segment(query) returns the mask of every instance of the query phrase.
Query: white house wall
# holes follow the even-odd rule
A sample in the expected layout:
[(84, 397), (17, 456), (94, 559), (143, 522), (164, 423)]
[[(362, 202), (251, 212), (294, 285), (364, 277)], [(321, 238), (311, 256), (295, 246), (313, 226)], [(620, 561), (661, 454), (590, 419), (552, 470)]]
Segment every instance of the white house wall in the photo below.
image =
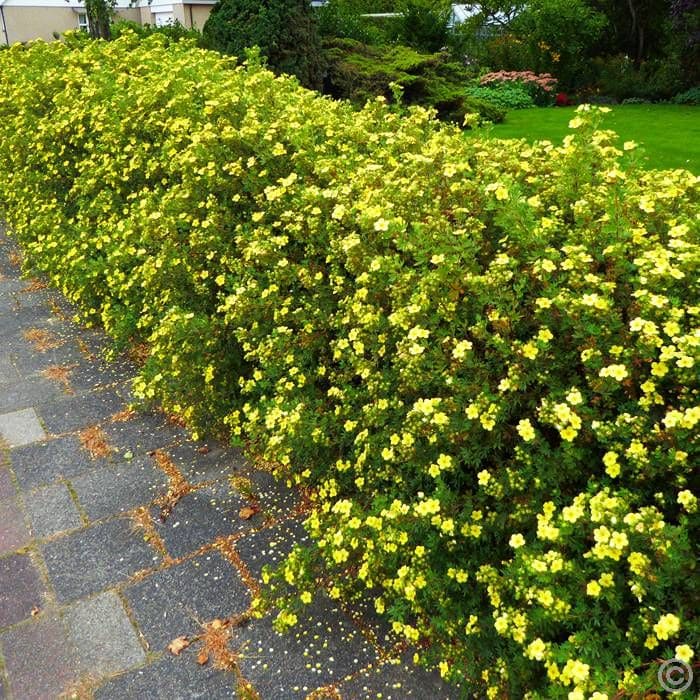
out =
[[(63, 0), (56, 2), (45, 0), (45, 4), (32, 3), (27, 0), (7, 0), (0, 5), (0, 10), (4, 16), (4, 27), (0, 21), (0, 41), (10, 44), (38, 39), (51, 40), (55, 38), (55, 33), (61, 34), (69, 30), (75, 30), (79, 28), (78, 20), (79, 12), (84, 12), (84, 7), (77, 2), (69, 4)], [(117, 8), (117, 15), (124, 19), (139, 21), (139, 11), (124, 2), (125, 6)], [(5, 28), (7, 32), (6, 38), (4, 34)]]

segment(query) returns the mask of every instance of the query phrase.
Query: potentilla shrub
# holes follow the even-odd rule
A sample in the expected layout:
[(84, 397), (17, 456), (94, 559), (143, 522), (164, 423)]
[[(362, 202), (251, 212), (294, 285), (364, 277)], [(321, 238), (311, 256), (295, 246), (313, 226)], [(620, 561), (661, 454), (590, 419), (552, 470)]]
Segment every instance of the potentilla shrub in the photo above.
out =
[(295, 550), (279, 571), (265, 574), (280, 608), (279, 626), (288, 627), (322, 584), (333, 598), (369, 600), (401, 638), (416, 644), (418, 659), (436, 666), (469, 697), (614, 698), (656, 688), (660, 660), (673, 658), (692, 663), (697, 643), (697, 501), (690, 480), (700, 461), (698, 179), (688, 171), (644, 172), (635, 165), (635, 143), (619, 145), (613, 132), (595, 129), (602, 109), (582, 107), (561, 145), (463, 136), (418, 108), (402, 118), (378, 101), (359, 112), (300, 88), (295, 81), (154, 35), (142, 42), (127, 34), (111, 44), (79, 41), (11, 48), (0, 55), (0, 203), (26, 254), (26, 269), (44, 273), (82, 307), (84, 318), (101, 321), (118, 344), (147, 343), (150, 353), (135, 387), (141, 396), (183, 416), (193, 428), (224, 431), (273, 464), (292, 482), (308, 487), (313, 505), (307, 524), (315, 545)]

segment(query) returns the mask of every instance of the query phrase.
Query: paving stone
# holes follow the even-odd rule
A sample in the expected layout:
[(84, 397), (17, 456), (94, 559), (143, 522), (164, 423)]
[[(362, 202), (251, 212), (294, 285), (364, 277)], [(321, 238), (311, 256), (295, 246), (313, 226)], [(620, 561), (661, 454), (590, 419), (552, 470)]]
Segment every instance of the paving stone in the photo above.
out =
[(18, 292), (26, 288), (27, 284), (27, 281), (16, 277), (9, 277), (5, 278), (0, 278), (0, 298), (11, 295), (13, 296)]
[(108, 464), (107, 460), (102, 458), (94, 459), (81, 446), (79, 440), (76, 436), (65, 436), (10, 450), (10, 462), (22, 490), (34, 489), (39, 486), (53, 482), (60, 478), (66, 478), (80, 473), (97, 466)]
[(36, 309), (14, 309), (0, 313), (0, 336), (3, 340), (2, 350), (4, 354), (9, 354), (14, 362), (20, 356), (27, 356), (39, 354), (34, 345), (24, 337), (29, 329), (40, 329), (52, 333), (52, 317), (47, 314), (38, 313)]
[[(156, 526), (166, 545), (168, 552), (176, 558), (191, 552), (219, 537), (226, 536), (259, 526), (262, 521), (262, 516), (258, 514), (247, 520), (240, 518), (239, 511), (248, 503), (245, 499), (232, 492), (228, 484), (224, 483), (202, 488), (183, 497), (175, 507), (165, 523), (157, 522)], [(154, 508), (154, 518), (158, 520), (158, 513)]]
[(269, 528), (248, 534), (236, 542), (235, 547), (241, 559), (253, 576), (260, 581), (263, 567), (267, 565), (274, 567), (280, 564), (286, 555), (290, 553), (295, 543), (306, 543), (310, 540), (303, 527), (298, 521), (288, 520)]
[(124, 404), (137, 403), (138, 401), (133, 390), (133, 379), (129, 378), (120, 382), (111, 388), (122, 400)]
[(77, 328), (77, 336), (80, 340), (81, 345), (96, 358), (102, 357), (105, 352), (113, 347), (113, 343), (104, 331), (98, 328), (84, 328)]
[(37, 310), (42, 314), (49, 310), (48, 301), (55, 297), (56, 293), (49, 289), (38, 289), (32, 290), (32, 285), (37, 281), (29, 278), (24, 280), (17, 280), (21, 282), (20, 288), (14, 294), (18, 309), (29, 308)]
[(146, 542), (128, 519), (120, 518), (99, 524), (43, 545), (42, 550), (51, 581), (59, 601), (66, 602), (102, 590), (125, 580), (135, 572), (156, 565), (161, 559)]
[(376, 643), (387, 649), (393, 649), (406, 640), (394, 632), (388, 620), (376, 612), (375, 603), (376, 597), (380, 595), (382, 591), (374, 590), (367, 590), (359, 600), (355, 600), (343, 604), (343, 609), (346, 615), (359, 627), (364, 631), (373, 635)]
[(0, 467), (0, 501), (7, 500), (13, 498), (18, 494), (13, 483), (10, 471), (6, 468)]
[(23, 700), (47, 700), (57, 698), (77, 681), (77, 665), (63, 624), (57, 617), (42, 616), (0, 635), (0, 643), (4, 657), (11, 690), (15, 698)]
[(136, 619), (152, 650), (163, 651), (172, 640), (182, 635), (193, 635), (201, 630), (200, 623), (244, 612), (249, 606), (251, 597), (237, 570), (215, 550), (159, 572), (125, 589), (124, 593)]
[(37, 571), (28, 554), (16, 554), (0, 558), (0, 628), (8, 626), (30, 617), (32, 609), (42, 605), (44, 589)]
[(127, 672), (113, 679), (95, 690), (94, 700), (204, 700), (230, 700), (237, 697), (235, 690), (235, 682), (233, 674), (217, 670), (210, 665), (202, 667), (197, 664), (195, 650), (186, 650), (176, 657), (169, 655), (154, 663), (143, 668)]
[(80, 669), (84, 673), (99, 677), (123, 671), (143, 663), (146, 658), (145, 653), (138, 640), (137, 634), (127, 615), (123, 605), (116, 593), (107, 592), (86, 600), (79, 601), (65, 612), (64, 620), (75, 649)]
[(64, 484), (52, 484), (25, 495), (24, 500), (31, 524), (33, 535), (38, 538), (47, 538), (59, 533), (75, 529), (81, 527), (83, 523), (79, 512), (69, 492)]
[(138, 414), (128, 421), (109, 422), (102, 425), (109, 438), (110, 444), (114, 445), (122, 453), (128, 450), (135, 454), (141, 454), (161, 448), (166, 448), (183, 435), (182, 429), (176, 426), (168, 424), (164, 416), (156, 414)]
[(364, 670), (353, 679), (340, 685), (340, 694), (343, 700), (375, 700), (379, 698), (386, 700), (403, 700), (407, 698), (438, 700), (455, 700), (461, 696), (457, 688), (448, 686), (436, 672), (431, 672), (414, 665), (408, 655)]
[(0, 314), (0, 335), (3, 339), (4, 349), (17, 348), (23, 347), (28, 348), (32, 347), (28, 341), (23, 337), (23, 332), (35, 328), (43, 328), (50, 329), (55, 321), (51, 316), (48, 310), (41, 312), (34, 308), (15, 308)]
[(54, 299), (54, 305), (57, 310), (56, 315), (60, 317), (64, 317), (67, 319), (71, 319), (78, 314), (79, 310), (77, 306), (68, 300), (61, 294), (57, 293)]
[(4, 439), (10, 447), (22, 446), (28, 444), (44, 439), (46, 435), (38, 419), (36, 411), (32, 408), (28, 408), (8, 413), (4, 413), (0, 415), (0, 438)]
[(75, 371), (72, 376), (72, 385), (77, 389), (81, 390), (104, 386), (110, 386), (124, 381), (125, 377), (133, 378), (137, 375), (138, 371), (134, 364), (119, 356), (112, 360), (107, 360), (104, 356), (101, 348), (93, 352), (89, 343), (84, 340), (83, 334), (79, 333), (72, 339), (72, 343), (80, 353), (81, 361), (80, 371)]
[(31, 540), (31, 536), (26, 524), (22, 510), (16, 498), (3, 501), (0, 501), (0, 555), (17, 550), (27, 545)]
[(11, 248), (7, 249), (4, 249), (0, 255), (0, 277), (4, 275), (14, 277), (19, 275), (19, 269), (10, 259), (10, 255), (16, 251), (16, 248)]
[(77, 376), (87, 366), (88, 362), (82, 355), (75, 342), (69, 341), (59, 347), (50, 349), (42, 353), (38, 353), (30, 349), (23, 352), (15, 350), (11, 356), (18, 372), (24, 376), (35, 374), (40, 374), (52, 366), (63, 366), (72, 367), (72, 375)]
[(112, 388), (117, 384), (123, 381), (125, 376), (130, 377), (136, 377), (136, 371), (132, 369), (125, 375), (121, 367), (116, 367), (98, 360), (87, 361), (81, 366), (80, 371), (74, 371), (71, 376), (71, 386), (78, 391), (85, 391), (109, 387)]
[[(0, 314), (12, 313), (16, 312), (20, 308), (15, 294), (11, 292), (3, 293), (0, 290)], [(2, 280), (0, 280), (0, 288), (1, 290)]]
[(242, 475), (252, 483), (253, 490), (264, 512), (274, 518), (284, 517), (289, 515), (299, 502), (300, 498), (298, 491), (289, 487), (282, 481), (276, 478), (270, 472), (254, 469)]
[(0, 355), (0, 385), (11, 384), (19, 380), (21, 376), (13, 363), (10, 355)]
[(251, 681), (262, 697), (277, 700), (303, 700), (311, 692), (321, 686), (336, 682), (376, 661), (376, 654), (359, 632), (326, 598), (320, 596), (306, 608), (306, 613), (292, 630), (282, 635), (274, 631), (271, 616), (251, 623), (236, 634), (231, 647), (240, 651), (240, 667), (244, 678)]
[(72, 478), (70, 482), (90, 520), (95, 520), (114, 514), (134, 509), (138, 506), (148, 504), (167, 486), (167, 478), (164, 473), (154, 467), (150, 458), (143, 457), (132, 460), (91, 470)]
[(247, 463), (241, 451), (232, 447), (227, 447), (209, 442), (185, 441), (166, 450), (176, 465), (191, 483), (201, 483), (205, 481), (216, 480), (228, 477), (247, 467)]
[(102, 421), (125, 407), (124, 402), (114, 391), (108, 389), (103, 391), (81, 394), (44, 403), (37, 408), (43, 420), (49, 433), (58, 434), (78, 430)]
[(14, 411), (29, 408), (51, 397), (60, 397), (66, 393), (63, 386), (57, 382), (41, 377), (32, 377), (2, 387), (2, 396), (3, 408), (7, 411)]

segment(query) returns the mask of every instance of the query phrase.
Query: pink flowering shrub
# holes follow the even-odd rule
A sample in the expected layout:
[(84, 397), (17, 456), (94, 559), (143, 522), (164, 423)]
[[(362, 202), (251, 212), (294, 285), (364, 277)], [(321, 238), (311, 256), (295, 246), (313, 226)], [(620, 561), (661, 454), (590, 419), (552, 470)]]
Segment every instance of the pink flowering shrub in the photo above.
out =
[(505, 84), (517, 84), (525, 88), (532, 97), (534, 102), (541, 105), (552, 103), (558, 80), (548, 73), (537, 74), (532, 71), (511, 71), (499, 70), (501, 71), (490, 72), (484, 75), (480, 80), (480, 85), (494, 87)]

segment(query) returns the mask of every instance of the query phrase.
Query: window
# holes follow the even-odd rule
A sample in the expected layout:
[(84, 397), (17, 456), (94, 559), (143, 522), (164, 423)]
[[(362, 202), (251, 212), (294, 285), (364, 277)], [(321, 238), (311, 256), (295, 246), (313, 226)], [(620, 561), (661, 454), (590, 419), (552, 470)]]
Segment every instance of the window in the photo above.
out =
[(169, 26), (174, 24), (174, 16), (173, 12), (153, 12), (156, 27), (160, 27)]
[(89, 24), (88, 19), (86, 13), (78, 13), (78, 29), (84, 31), (89, 31)]

